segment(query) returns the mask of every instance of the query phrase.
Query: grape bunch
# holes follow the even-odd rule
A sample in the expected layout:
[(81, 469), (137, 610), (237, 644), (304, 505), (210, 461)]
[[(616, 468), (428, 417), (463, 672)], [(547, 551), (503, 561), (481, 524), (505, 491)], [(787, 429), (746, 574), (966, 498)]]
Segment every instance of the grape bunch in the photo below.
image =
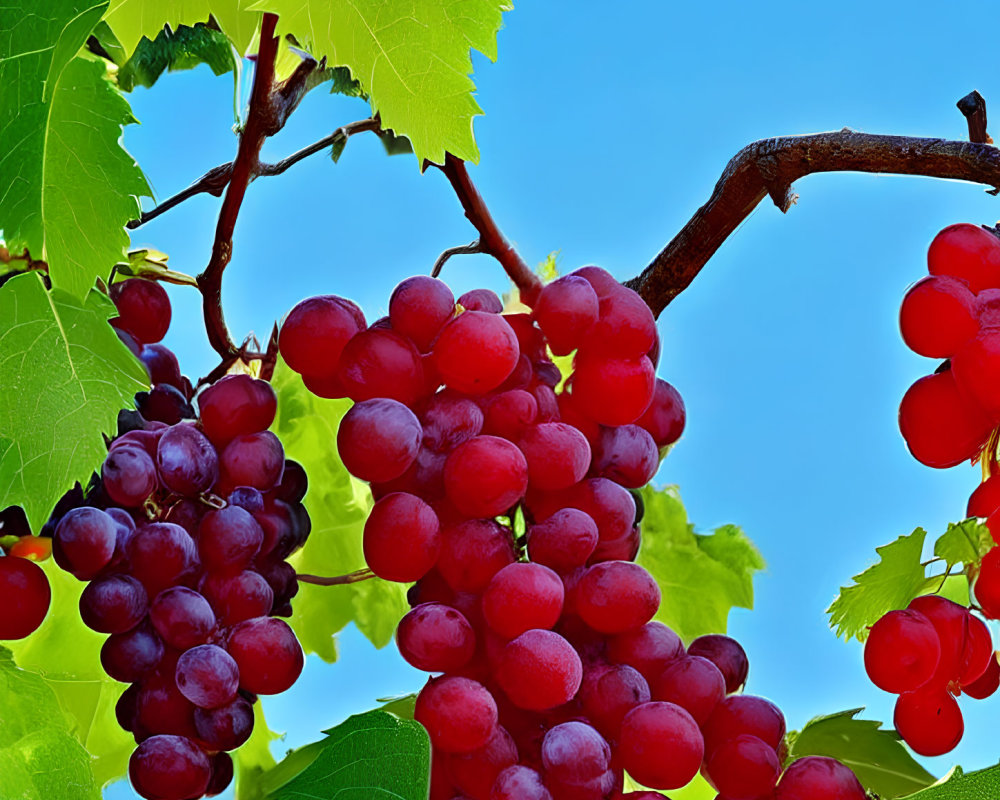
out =
[[(301, 502), (306, 490), (306, 475), (297, 463), (286, 460), (280, 440), (268, 430), (276, 412), (276, 397), (269, 384), (242, 373), (224, 377), (197, 395), (199, 417), (172, 421), (132, 419), (133, 428), (112, 440), (99, 479), (83, 503), (61, 515), (55, 527), (52, 546), (56, 563), (87, 584), (80, 598), (80, 615), (87, 626), (108, 636), (101, 650), (101, 665), (112, 678), (129, 684), (115, 708), (120, 725), (133, 734), (138, 746), (130, 759), (129, 776), (140, 795), (158, 800), (186, 800), (222, 791), (231, 781), (234, 766), (228, 752), (245, 742), (253, 729), (253, 705), (258, 695), (283, 693), (295, 682), (303, 667), (303, 652), (292, 630), (279, 616), (288, 616), (297, 585), (295, 571), (285, 560), (309, 536), (309, 518)], [(185, 406), (190, 402), (177, 385), (191, 387), (171, 373), (177, 359), (165, 348), (148, 351), (166, 331), (170, 310), (161, 286), (142, 279), (129, 279), (112, 287), (123, 334), (142, 344), (140, 354), (159, 353), (149, 368), (155, 382), (159, 363), (170, 362), (171, 372), (153, 388), (171, 387)]]
[[(679, 438), (685, 423), (684, 403), (673, 387), (653, 374), (659, 346), (653, 315), (641, 298), (598, 267), (587, 267), (547, 284), (533, 301), (532, 313), (504, 313), (496, 294), (480, 289), (456, 298), (442, 281), (420, 276), (405, 280), (391, 294), (388, 316), (368, 325), (359, 307), (332, 294), (309, 298), (290, 311), (280, 331), (279, 350), (317, 396), (354, 400), (336, 435), (339, 454), (349, 472), (370, 484), (375, 502), (363, 530), (367, 565), (380, 579), (411, 583), (410, 607), (395, 633), (401, 655), (412, 665), (433, 674), (416, 699), (415, 717), (428, 731), (432, 745), (431, 800), (587, 800), (664, 797), (656, 791), (623, 794), (624, 772), (653, 789), (680, 788), (702, 771), (724, 800), (797, 799), (863, 800), (865, 794), (851, 770), (830, 759), (801, 759), (780, 776), (785, 723), (780, 710), (763, 698), (740, 694), (749, 666), (738, 642), (722, 635), (703, 636), (686, 648), (674, 631), (654, 619), (661, 593), (653, 577), (634, 560), (640, 545), (641, 495), (635, 492), (654, 476), (662, 453)], [(572, 373), (565, 379), (553, 359), (572, 356)]]

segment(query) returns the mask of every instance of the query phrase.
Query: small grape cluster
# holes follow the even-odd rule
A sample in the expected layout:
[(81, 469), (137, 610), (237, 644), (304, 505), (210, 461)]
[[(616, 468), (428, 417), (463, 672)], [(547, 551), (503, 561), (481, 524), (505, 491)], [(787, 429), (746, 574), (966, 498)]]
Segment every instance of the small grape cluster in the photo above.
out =
[[(115, 708), (119, 722), (139, 743), (130, 760), (129, 775), (136, 790), (147, 799), (184, 800), (222, 791), (232, 779), (233, 767), (229, 753), (251, 735), (256, 695), (282, 693), (292, 685), (303, 668), (303, 652), (291, 628), (277, 616), (291, 614), (289, 602), (297, 590), (296, 574), (285, 559), (309, 536), (309, 518), (301, 503), (307, 480), (299, 464), (286, 460), (279, 440), (268, 429), (276, 413), (276, 396), (268, 383), (240, 374), (224, 377), (198, 395), (199, 419), (142, 422), (112, 441), (97, 484), (82, 504), (62, 515), (53, 531), (53, 555), (59, 565), (87, 584), (80, 598), (80, 614), (87, 627), (109, 635), (101, 650), (101, 665), (112, 678), (129, 684)], [(142, 279), (129, 279), (112, 287), (120, 316), (114, 322), (145, 349), (166, 331), (170, 309), (161, 286)]]
[[(351, 474), (370, 483), (375, 501), (364, 529), (364, 554), (371, 570), (382, 579), (413, 583), (408, 595), (412, 607), (397, 627), (400, 654), (414, 667), (434, 673), (416, 699), (415, 713), (433, 742), (431, 800), (589, 800), (664, 797), (656, 791), (623, 794), (624, 772), (653, 789), (680, 788), (702, 771), (726, 800), (831, 798), (861, 800), (866, 796), (852, 771), (832, 759), (801, 759), (780, 778), (785, 722), (780, 710), (763, 698), (737, 694), (747, 677), (748, 661), (737, 641), (718, 634), (697, 639), (686, 649), (675, 632), (654, 619), (661, 593), (653, 577), (634, 560), (640, 545), (641, 487), (655, 475), (662, 451), (674, 443), (684, 429), (685, 409), (676, 389), (653, 374), (659, 348), (654, 318), (641, 298), (598, 267), (586, 267), (547, 285), (532, 300), (533, 312), (505, 314), (496, 294), (480, 289), (456, 298), (442, 281), (426, 277), (408, 278), (391, 293), (388, 316), (368, 326), (358, 306), (333, 295), (309, 298), (292, 309), (280, 331), (279, 348), (288, 365), (320, 396), (354, 400), (336, 435), (340, 457)], [(552, 357), (572, 356), (572, 372), (565, 381)], [(514, 529), (523, 514), (524, 535)]]

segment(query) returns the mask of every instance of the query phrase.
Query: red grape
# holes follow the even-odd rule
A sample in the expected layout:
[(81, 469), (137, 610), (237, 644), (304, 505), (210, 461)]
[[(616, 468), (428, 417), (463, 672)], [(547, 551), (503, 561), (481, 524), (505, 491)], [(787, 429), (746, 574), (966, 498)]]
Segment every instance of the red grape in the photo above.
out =
[(199, 584), (199, 590), (209, 603), (221, 624), (228, 626), (256, 617), (264, 616), (271, 613), (277, 594), (262, 575), (254, 571), (245, 570), (235, 575), (208, 573)]
[[(96, 579), (88, 584), (84, 589), (79, 602), (81, 617), (86, 625), (96, 631), (104, 633), (122, 633), (132, 628), (141, 621), (146, 614), (149, 607), (147, 594), (141, 583), (133, 577), (124, 575), (112, 575)], [(4, 567), (4, 562), (0, 560), (0, 568)]]
[(662, 448), (674, 444), (680, 437), (686, 424), (686, 411), (682, 397), (673, 386), (663, 379), (657, 378), (655, 382), (654, 396), (649, 406), (635, 423), (649, 432), (658, 448)]
[(613, 636), (608, 639), (608, 657), (612, 662), (629, 665), (638, 670), (649, 682), (659, 676), (668, 664), (685, 655), (684, 645), (677, 634), (661, 622), (651, 621), (639, 628)]
[(582, 666), (579, 656), (570, 644), (559, 634), (546, 630), (529, 630), (508, 643), (502, 651), (496, 678), (506, 694), (515, 705), (522, 709), (540, 711), (553, 708), (567, 702), (576, 694), (582, 679)]
[(710, 754), (725, 741), (741, 734), (750, 734), (762, 740), (777, 751), (784, 738), (786, 730), (784, 717), (775, 705), (763, 698), (750, 695), (732, 695), (725, 698), (718, 704), (702, 727), (704, 736), (706, 753)]
[(140, 278), (131, 278), (114, 284), (110, 288), (110, 296), (116, 306), (119, 316), (111, 321), (113, 325), (127, 331), (141, 344), (152, 344), (158, 342), (166, 335), (171, 319), (171, 308), (166, 291), (157, 282)]
[(219, 456), (219, 493), (227, 494), (237, 487), (244, 486), (266, 491), (275, 487), (280, 483), (285, 461), (284, 450), (276, 435), (269, 431), (240, 435), (230, 441)]
[(533, 489), (548, 491), (566, 489), (580, 481), (586, 475), (591, 459), (590, 447), (585, 437), (571, 425), (559, 422), (552, 422), (532, 426), (527, 429), (518, 444), (527, 462), (529, 484)]
[(637, 489), (643, 486), (653, 478), (659, 465), (659, 453), (652, 436), (643, 428), (634, 424), (603, 429), (594, 451), (591, 474), (609, 479), (626, 488)]
[(770, 795), (778, 780), (781, 770), (781, 765), (775, 750), (756, 736), (741, 734), (721, 744), (707, 757), (704, 770), (712, 785), (728, 800), (756, 800)]
[(158, 486), (158, 476), (153, 460), (146, 451), (138, 447), (131, 446), (115, 448), (109, 453), (100, 469), (104, 488), (113, 501), (123, 506), (139, 507)]
[(493, 697), (483, 685), (467, 678), (452, 676), (446, 676), (429, 680), (417, 697), (414, 718), (426, 728), (434, 747), (446, 753), (469, 753), (485, 745), (491, 737), (497, 723), (497, 708)]
[(554, 571), (540, 564), (524, 563), (513, 563), (496, 573), (484, 592), (482, 603), (484, 617), (491, 629), (505, 639), (512, 639), (532, 628), (552, 628), (559, 619), (563, 607), (564, 591), (562, 581)]
[(150, 621), (162, 640), (171, 647), (181, 650), (204, 644), (216, 630), (216, 618), (207, 600), (200, 594), (186, 587), (174, 586), (161, 592), (156, 596), (149, 609)]
[(599, 299), (620, 290), (622, 286), (611, 274), (602, 268), (595, 266), (585, 266), (574, 271), (569, 275), (584, 278), (592, 285)]
[(3, 609), (0, 615), (0, 640), (22, 639), (36, 630), (42, 623), (49, 609), (51, 598), (51, 591), (47, 576), (38, 565), (27, 559), (7, 556), (0, 559), (0, 595), (3, 599)]
[(303, 375), (328, 376), (336, 371), (339, 359), (347, 342), (364, 328), (363, 318), (359, 320), (354, 309), (341, 298), (331, 295), (326, 295), (306, 299), (293, 308), (282, 325), (279, 337), (279, 349), (283, 358), (293, 370)]
[(514, 444), (494, 436), (478, 436), (458, 446), (449, 456), (444, 468), (444, 483), (448, 498), (460, 512), (471, 517), (485, 518), (497, 516), (509, 511), (524, 494), (528, 481), (528, 466), (524, 455)]
[(741, 645), (734, 639), (728, 636), (719, 634), (706, 634), (694, 639), (687, 649), (687, 654), (691, 656), (700, 656), (708, 659), (719, 669), (725, 680), (727, 694), (735, 692), (746, 683), (749, 667), (747, 656)]
[(978, 485), (969, 498), (967, 509), (967, 516), (974, 517), (988, 518), (1000, 508), (1000, 474), (992, 476)]
[(216, 708), (231, 703), (235, 698), (241, 682), (241, 676), (236, 662), (232, 656), (219, 646), (211, 644), (204, 644), (187, 650), (179, 657), (176, 668), (176, 684), (179, 691), (193, 704), (201, 708)]
[(558, 571), (566, 571), (583, 565), (594, 550), (598, 542), (598, 529), (592, 518), (584, 512), (575, 508), (565, 508), (558, 511), (547, 519), (529, 527), (527, 531), (527, 550), (532, 561), (552, 568)]
[(340, 357), (337, 376), (345, 394), (357, 402), (377, 398), (387, 398), (396, 400), (406, 405), (412, 405), (427, 392), (424, 371), (419, 353), (411, 341), (390, 330), (380, 329), (370, 329), (356, 335), (346, 344)]
[(665, 669), (650, 685), (651, 694), (654, 700), (671, 702), (687, 710), (699, 725), (703, 725), (715, 707), (724, 698), (726, 691), (725, 679), (715, 665), (704, 657), (687, 655), (672, 662)]
[(264, 538), (264, 532), (253, 516), (244, 509), (236, 505), (230, 505), (225, 508), (211, 511), (204, 515), (198, 527), (198, 550), (202, 563), (206, 569), (230, 573), (239, 572), (248, 567), (262, 545)]
[[(671, 703), (654, 701), (640, 705), (630, 711), (623, 720), (619, 749), (622, 766), (637, 782), (655, 789), (675, 789), (686, 785), (699, 771), (704, 753), (704, 742), (696, 722), (686, 710)], [(670, 753), (669, 759), (664, 757), (664, 753)]]
[(655, 385), (655, 373), (651, 363), (645, 355), (634, 359), (610, 359), (599, 355), (577, 354), (572, 381), (572, 391), (577, 408), (586, 416), (603, 425), (622, 425), (634, 422), (646, 411), (652, 401)]
[(355, 404), (342, 419), (337, 436), (337, 449), (345, 467), (356, 477), (373, 482), (390, 481), (403, 475), (417, 457), (423, 433), (420, 423), (415, 414), (403, 404), (393, 399), (377, 398)]
[(217, 480), (219, 473), (218, 457), (214, 448), (207, 438), (192, 425), (179, 424), (171, 427), (160, 436), (156, 455), (157, 465), (161, 481), (170, 490), (179, 494), (194, 497), (210, 489)]
[(104, 512), (94, 508), (83, 507), (73, 509), (63, 516), (56, 529), (53, 539), (53, 556), (57, 564), (81, 580), (90, 580), (112, 560), (117, 539), (117, 527), (114, 519)]
[(125, 632), (114, 634), (108, 637), (101, 649), (100, 658), (103, 669), (114, 679), (123, 682), (133, 682), (139, 680), (147, 675), (158, 666), (165, 652), (163, 644), (150, 625), (143, 623)]
[(991, 431), (992, 422), (979, 408), (972, 405), (960, 395), (952, 369), (920, 378), (907, 390), (900, 404), (899, 415), (900, 430), (912, 455), (921, 463), (936, 468), (952, 467), (975, 456)]
[(458, 303), (463, 309), (473, 311), (473, 310), (499, 314), (503, 309), (503, 303), (497, 294), (491, 290), (485, 289), (473, 289), (459, 297)]
[(973, 292), (978, 293), (984, 289), (1000, 287), (1000, 242), (997, 237), (978, 226), (966, 223), (961, 223), (946, 227), (936, 235), (928, 250), (928, 269), (931, 275), (949, 275), (965, 281)]
[(967, 695), (976, 699), (984, 699), (992, 695), (1000, 685), (1000, 661), (998, 661), (995, 651), (991, 656), (986, 671), (976, 680), (962, 687), (962, 689)]
[(211, 769), (209, 760), (205, 753), (186, 737), (170, 735), (157, 735), (144, 740), (131, 756), (129, 763), (129, 776), (135, 790), (147, 800), (188, 800), (193, 797), (199, 797), (205, 793), (211, 776)]
[(465, 311), (447, 323), (439, 335), (432, 352), (435, 367), (447, 387), (466, 394), (479, 395), (485, 394), (500, 386), (516, 367), (520, 351), (516, 335), (504, 316), (478, 311)]
[(498, 437), (517, 442), (538, 419), (538, 403), (534, 395), (522, 389), (513, 389), (491, 396), (483, 413), (482, 433)]
[(484, 412), (471, 400), (446, 391), (435, 394), (429, 401), (421, 416), (423, 428), (423, 446), (437, 453), (447, 453), (459, 445), (479, 434), (484, 424)]
[(406, 582), (418, 580), (433, 567), (437, 559), (441, 543), (440, 528), (437, 516), (428, 504), (413, 495), (402, 493), (392, 493), (380, 499), (371, 510), (364, 528), (363, 545), (366, 562), (375, 574), (386, 580)]
[(471, 592), (484, 590), (492, 578), (499, 570), (515, 561), (512, 533), (509, 529), (491, 520), (478, 519), (467, 521), (446, 529), (442, 532), (440, 553), (436, 567), (441, 576), (450, 588), (456, 591)]
[(211, 749), (222, 750), (233, 750), (243, 744), (249, 737), (253, 729), (254, 719), (252, 707), (243, 697), (237, 697), (229, 703), (212, 709), (195, 708), (193, 718), (198, 737)]
[(659, 606), (660, 590), (654, 579), (642, 566), (626, 561), (609, 561), (590, 566), (575, 589), (577, 612), (586, 623), (601, 633), (616, 634), (640, 628), (652, 618)]
[(467, 619), (457, 610), (441, 603), (425, 603), (415, 607), (403, 617), (397, 628), (396, 640), (401, 654), (406, 661), (418, 669), (430, 672), (450, 672), (459, 669), (469, 661), (475, 651), (475, 634)]
[(931, 621), (919, 611), (909, 610), (895, 610), (887, 613), (873, 625), (865, 644), (864, 659), (866, 672), (876, 686), (888, 692), (899, 693), (915, 689), (927, 682), (936, 672), (941, 659), (942, 643), (938, 633)]
[(988, 667), (994, 654), (992, 638), (988, 627), (977, 617), (969, 613), (967, 633), (961, 661), (961, 670), (958, 676), (959, 684), (963, 686), (972, 683), (982, 676)]
[(976, 599), (985, 616), (989, 619), (1000, 619), (1000, 547), (994, 547), (988, 551), (983, 558), (973, 586), (973, 591)]
[(914, 691), (902, 693), (895, 704), (894, 723), (896, 730), (916, 753), (926, 756), (937, 756), (951, 751), (961, 740), (964, 730), (962, 715), (954, 696), (942, 686), (932, 683)]
[(975, 297), (963, 281), (945, 276), (924, 277), (907, 291), (900, 310), (900, 328), (904, 341), (910, 349), (921, 355), (936, 358), (947, 358), (953, 356), (963, 344), (978, 333), (980, 325), (978, 317)]
[(410, 338), (421, 352), (427, 352), (443, 325), (454, 315), (455, 303), (453, 294), (444, 282), (428, 276), (415, 276), (402, 281), (393, 291), (389, 301), (389, 317), (393, 330)]
[(553, 800), (552, 796), (544, 784), (541, 775), (536, 771), (526, 766), (516, 765), (507, 768), (500, 772), (489, 796), (489, 800)]
[(935, 595), (927, 595), (915, 598), (907, 608), (921, 613), (929, 620), (937, 632), (940, 643), (940, 658), (937, 669), (934, 673), (934, 679), (943, 683), (958, 679), (962, 665), (962, 657), (967, 636), (969, 615), (966, 608), (945, 598)]
[(284, 621), (271, 617), (258, 617), (241, 622), (231, 629), (225, 648), (238, 666), (240, 687), (256, 694), (279, 694), (290, 688), (302, 671), (304, 660), (302, 649), (290, 627)]
[(651, 695), (649, 685), (643, 676), (635, 668), (625, 665), (613, 665), (603, 669), (597, 678), (589, 681), (585, 678), (581, 686), (579, 697), (584, 712), (597, 729), (608, 738), (615, 740), (619, 738), (621, 723), (627, 713), (636, 706), (650, 701)]
[(655, 319), (650, 308), (638, 294), (627, 287), (620, 286), (600, 298), (598, 319), (587, 331), (582, 347), (590, 354), (600, 354), (619, 359), (629, 359), (644, 356), (653, 349), (656, 341)]
[(481, 747), (469, 753), (453, 754), (448, 758), (448, 772), (456, 788), (471, 797), (488, 798), (492, 787), (501, 771), (516, 764), (518, 760), (518, 750), (513, 738), (502, 726), (497, 725), (489, 740)]
[(196, 545), (185, 529), (173, 523), (150, 523), (139, 528), (128, 541), (127, 550), (131, 574), (143, 584), (149, 596), (154, 597), (161, 591), (177, 583), (192, 570), (197, 561)]
[(779, 781), (773, 800), (865, 800), (869, 797), (851, 769), (832, 758), (819, 756), (809, 756), (795, 761), (787, 768)]
[(546, 733), (542, 742), (541, 755), (546, 777), (565, 783), (582, 784), (600, 776), (609, 768), (611, 757), (610, 747), (603, 737), (591, 726), (579, 721), (571, 721), (551, 727)]
[(238, 436), (252, 434), (267, 430), (275, 419), (277, 396), (268, 382), (255, 379), (244, 373), (225, 376), (204, 390), (198, 397), (201, 425), (206, 436), (216, 445), (223, 445)]
[(543, 288), (534, 307), (534, 318), (548, 340), (549, 346), (555, 355), (566, 355), (578, 348), (585, 333), (598, 319), (599, 303), (597, 293), (585, 278), (575, 275), (568, 275), (557, 279)]

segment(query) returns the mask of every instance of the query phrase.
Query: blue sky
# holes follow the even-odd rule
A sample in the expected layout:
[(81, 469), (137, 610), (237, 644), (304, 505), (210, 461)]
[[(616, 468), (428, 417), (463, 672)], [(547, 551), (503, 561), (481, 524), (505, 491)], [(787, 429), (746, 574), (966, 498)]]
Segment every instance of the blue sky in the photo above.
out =
[[(749, 691), (773, 698), (796, 728), (815, 715), (867, 705), (866, 717), (891, 721), (893, 697), (873, 688), (863, 672), (860, 644), (839, 642), (827, 628), (824, 610), (842, 584), (874, 560), (874, 547), (922, 525), (933, 535), (962, 516), (979, 469), (930, 470), (911, 459), (897, 431), (896, 407), (908, 384), (935, 366), (905, 349), (897, 329), (898, 304), (907, 286), (926, 273), (925, 249), (936, 231), (953, 222), (995, 223), (999, 202), (974, 185), (914, 178), (832, 173), (807, 177), (794, 187), (802, 197), (785, 217), (767, 203), (756, 210), (658, 321), (664, 347), (659, 373), (682, 391), (689, 413), (688, 429), (657, 478), (679, 485), (691, 519), (702, 529), (730, 522), (743, 526), (769, 562), (756, 584), (756, 610), (732, 612), (730, 629), (751, 655)], [(475, 58), (479, 101), (486, 113), (474, 125), (483, 159), (469, 170), (500, 224), (530, 264), (557, 250), (562, 270), (598, 263), (623, 280), (638, 273), (706, 199), (728, 159), (755, 138), (849, 128), (871, 132), (962, 139), (967, 128), (954, 103), (975, 87), (990, 101), (998, 97), (995, 40), (989, 27), (975, 21), (988, 7), (967, 1), (949, 7), (843, 2), (835, 7), (790, 2), (687, 4), (640, 2), (618, 3), (519, 3), (500, 35), (498, 64)], [(390, 290), (400, 279), (429, 269), (439, 252), (474, 236), (444, 178), (433, 170), (422, 176), (410, 157), (387, 158), (373, 136), (351, 140), (338, 164), (316, 155), (283, 175), (252, 184), (236, 229), (234, 254), (222, 292), (233, 335), (267, 334), (273, 321), (307, 295), (336, 292), (359, 301), (371, 319), (385, 313)], [(162, 200), (234, 154), (231, 76), (213, 77), (205, 67), (166, 76), (151, 90), (137, 89), (129, 98), (142, 125), (128, 128), (124, 139)], [(376, 652), (355, 631), (348, 631), (336, 666), (311, 663), (293, 691), (265, 705), (274, 728), (288, 731), (287, 746), (301, 744), (379, 697), (414, 690), (423, 682), (390, 648)], [(197, 274), (208, 258), (219, 200), (206, 195), (188, 202), (133, 233), (133, 243), (163, 249), (175, 269)], [(363, 102), (311, 92), (263, 155), (274, 161), (365, 113)], [(167, 339), (188, 375), (201, 375), (215, 365), (201, 326), (196, 292), (171, 288), (176, 320)], [(939, 775), (958, 762), (968, 769), (994, 764), (995, 704), (962, 699), (967, 734), (956, 752), (925, 763)], [(506, 277), (489, 257), (452, 259), (443, 275), (458, 293), (481, 285), (503, 291)], [(107, 797), (130, 797), (130, 791), (116, 786)]]

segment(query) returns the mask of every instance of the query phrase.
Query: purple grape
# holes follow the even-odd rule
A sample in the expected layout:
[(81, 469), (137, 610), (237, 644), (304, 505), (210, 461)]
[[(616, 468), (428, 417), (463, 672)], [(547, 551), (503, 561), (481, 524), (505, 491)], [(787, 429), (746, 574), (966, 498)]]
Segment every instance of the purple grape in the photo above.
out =
[(157, 667), (165, 652), (163, 643), (149, 624), (144, 623), (124, 633), (111, 634), (102, 647), (100, 655), (102, 667), (109, 676), (118, 681), (129, 683), (137, 681), (149, 674)]
[(142, 584), (133, 577), (124, 575), (113, 575), (94, 580), (85, 587), (79, 601), (81, 617), (84, 623), (93, 630), (103, 633), (124, 633), (139, 623), (146, 614), (148, 607), (148, 596)]
[(191, 497), (195, 497), (211, 488), (219, 477), (219, 461), (215, 450), (207, 438), (191, 424), (177, 424), (165, 431), (160, 438), (157, 450), (157, 465), (161, 480), (168, 489), (176, 493)]
[(127, 553), (132, 575), (142, 582), (150, 596), (154, 597), (161, 591), (180, 582), (197, 563), (197, 553), (194, 541), (184, 528), (172, 523), (152, 523), (138, 528), (128, 542)]
[(267, 581), (257, 572), (245, 570), (237, 575), (209, 574), (202, 579), (199, 587), (202, 594), (209, 602), (222, 625), (230, 626), (248, 619), (269, 614), (275, 602), (274, 593)]
[(205, 643), (216, 629), (216, 619), (209, 603), (202, 595), (186, 587), (176, 586), (160, 592), (153, 601), (149, 611), (150, 620), (157, 632), (166, 644), (181, 651)]
[(240, 672), (236, 661), (223, 649), (215, 645), (201, 645), (186, 651), (179, 657), (176, 669), (176, 684), (180, 692), (195, 705), (201, 708), (216, 708), (231, 702), (236, 697), (240, 682)]
[(53, 541), (53, 556), (60, 567), (70, 572), (80, 580), (90, 580), (111, 561), (114, 554), (117, 537), (117, 526), (114, 519), (99, 509), (83, 507), (73, 509), (67, 513), (58, 524)]
[(238, 506), (230, 505), (225, 508), (208, 512), (202, 519), (198, 529), (198, 548), (202, 563), (207, 570), (230, 573), (239, 572), (248, 567), (264, 541), (264, 533), (261, 527), (249, 512)]
[(212, 749), (223, 750), (233, 750), (243, 744), (249, 737), (253, 730), (254, 716), (251, 704), (244, 698), (238, 696), (229, 703), (213, 709), (195, 708), (194, 721), (199, 738)]
[[(265, 504), (263, 493), (258, 489), (251, 487), (236, 487), (229, 495), (227, 500), (229, 504), (243, 509), (253, 514), (264, 510)], [(286, 460), (286, 471), (285, 475), (287, 476), (288, 464), (293, 463)]]
[(265, 491), (277, 486), (281, 479), (285, 463), (284, 450), (278, 438), (270, 430), (257, 433), (236, 436), (223, 450), (219, 459), (220, 485), (227, 487), (249, 486)]
[(117, 447), (109, 453), (102, 466), (101, 474), (104, 487), (111, 499), (122, 506), (139, 507), (157, 487), (158, 479), (155, 465), (146, 451), (137, 446)]

